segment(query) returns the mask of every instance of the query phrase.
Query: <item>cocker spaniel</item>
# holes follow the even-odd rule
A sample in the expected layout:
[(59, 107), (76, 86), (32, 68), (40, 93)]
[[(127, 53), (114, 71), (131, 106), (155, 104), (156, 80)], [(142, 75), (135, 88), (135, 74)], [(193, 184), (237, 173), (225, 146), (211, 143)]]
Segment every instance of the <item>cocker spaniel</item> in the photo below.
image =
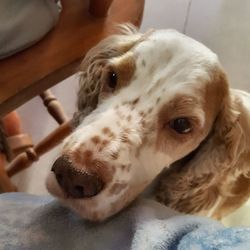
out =
[(55, 162), (47, 180), (47, 187), (51, 193), (86, 219), (100, 221), (118, 212), (132, 201), (165, 169), (170, 169), (161, 176), (156, 192), (157, 199), (168, 206), (185, 213), (203, 214), (211, 217), (220, 218), (242, 205), (250, 196), (250, 94), (229, 88), (227, 79), (216, 54), (200, 43), (174, 30), (152, 30), (144, 34), (139, 33), (134, 27), (128, 25), (121, 28), (121, 34), (108, 37), (88, 52), (82, 63), (78, 99), (78, 111), (75, 117), (76, 127), (74, 131), (63, 143), (60, 157)]

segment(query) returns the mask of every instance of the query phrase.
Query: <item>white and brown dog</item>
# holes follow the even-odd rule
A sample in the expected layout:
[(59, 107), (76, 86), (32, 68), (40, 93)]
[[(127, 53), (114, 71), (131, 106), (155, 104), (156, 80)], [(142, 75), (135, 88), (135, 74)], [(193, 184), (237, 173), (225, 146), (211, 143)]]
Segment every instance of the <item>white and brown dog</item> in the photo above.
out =
[(224, 72), (219, 62), (217, 55), (200, 43), (174, 30), (157, 30), (142, 34), (130, 26), (123, 26), (121, 35), (111, 36), (100, 43), (87, 54), (82, 64), (78, 100), (78, 125), (73, 133), (64, 141), (60, 157), (56, 160), (47, 181), (48, 190), (83, 217), (95, 221), (102, 220), (118, 212), (132, 201), (166, 168), (171, 169), (162, 176), (156, 195), (158, 200), (173, 208), (186, 213), (198, 213), (220, 218), (242, 205), (249, 198), (250, 191), (250, 95), (242, 91), (230, 89)]

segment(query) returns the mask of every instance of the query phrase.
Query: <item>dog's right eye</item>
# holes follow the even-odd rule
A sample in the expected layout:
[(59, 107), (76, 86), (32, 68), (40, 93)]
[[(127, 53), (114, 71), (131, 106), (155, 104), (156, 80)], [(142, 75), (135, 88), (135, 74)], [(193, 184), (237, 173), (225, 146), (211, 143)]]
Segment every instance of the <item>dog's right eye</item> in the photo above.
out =
[(170, 122), (169, 124), (171, 128), (175, 130), (177, 133), (182, 134), (187, 134), (191, 132), (192, 130), (192, 125), (188, 118), (182, 117), (175, 119), (171, 121)]
[(114, 71), (110, 71), (108, 76), (107, 83), (108, 87), (113, 90), (116, 88), (117, 84), (117, 75)]

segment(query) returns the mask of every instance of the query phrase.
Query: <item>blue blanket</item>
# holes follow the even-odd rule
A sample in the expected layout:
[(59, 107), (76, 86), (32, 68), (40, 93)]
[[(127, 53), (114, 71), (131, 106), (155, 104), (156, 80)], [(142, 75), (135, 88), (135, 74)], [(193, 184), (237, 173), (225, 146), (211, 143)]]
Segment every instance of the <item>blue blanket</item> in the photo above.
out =
[(218, 222), (206, 218), (193, 216), (181, 215), (152, 200), (141, 199), (133, 203), (131, 206), (112, 218), (102, 223), (92, 223), (85, 221), (66, 208), (62, 206), (50, 196), (42, 197), (18, 193), (0, 195), (0, 250), (32, 250), (45, 249), (76, 250), (81, 249), (92, 250), (120, 250), (131, 249), (135, 250), (170, 249), (196, 249), (194, 250), (203, 249), (250, 249), (250, 228), (226, 228)]

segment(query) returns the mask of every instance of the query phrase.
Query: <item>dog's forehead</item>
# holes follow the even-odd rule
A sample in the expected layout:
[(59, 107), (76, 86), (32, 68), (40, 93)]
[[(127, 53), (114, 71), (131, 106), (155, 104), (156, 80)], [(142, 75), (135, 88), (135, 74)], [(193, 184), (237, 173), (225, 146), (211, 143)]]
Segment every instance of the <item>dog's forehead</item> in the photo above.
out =
[[(157, 30), (144, 34), (141, 40), (133, 47), (132, 51), (134, 55), (136, 65), (134, 75), (135, 76), (130, 85), (130, 87), (134, 87), (139, 86), (140, 93), (142, 91), (141, 86), (144, 85), (144, 91), (155, 94), (158, 92), (162, 94), (163, 88), (177, 92), (183, 91), (183, 89), (186, 91), (203, 88), (205, 84), (209, 83), (212, 75), (220, 65), (217, 55), (201, 43), (189, 37), (174, 30)], [(184, 83), (186, 87), (182, 87)]]
[(140, 43), (136, 44), (138, 45), (134, 47), (134, 52), (137, 57), (152, 62), (157, 61), (158, 63), (162, 61), (170, 60), (170, 58), (180, 60), (189, 60), (189, 62), (197, 62), (202, 61), (207, 64), (212, 65), (217, 63), (218, 59), (216, 54), (211, 51), (211, 50), (201, 43), (175, 30), (157, 30), (149, 33), (150, 34), (145, 34), (145, 36)]

